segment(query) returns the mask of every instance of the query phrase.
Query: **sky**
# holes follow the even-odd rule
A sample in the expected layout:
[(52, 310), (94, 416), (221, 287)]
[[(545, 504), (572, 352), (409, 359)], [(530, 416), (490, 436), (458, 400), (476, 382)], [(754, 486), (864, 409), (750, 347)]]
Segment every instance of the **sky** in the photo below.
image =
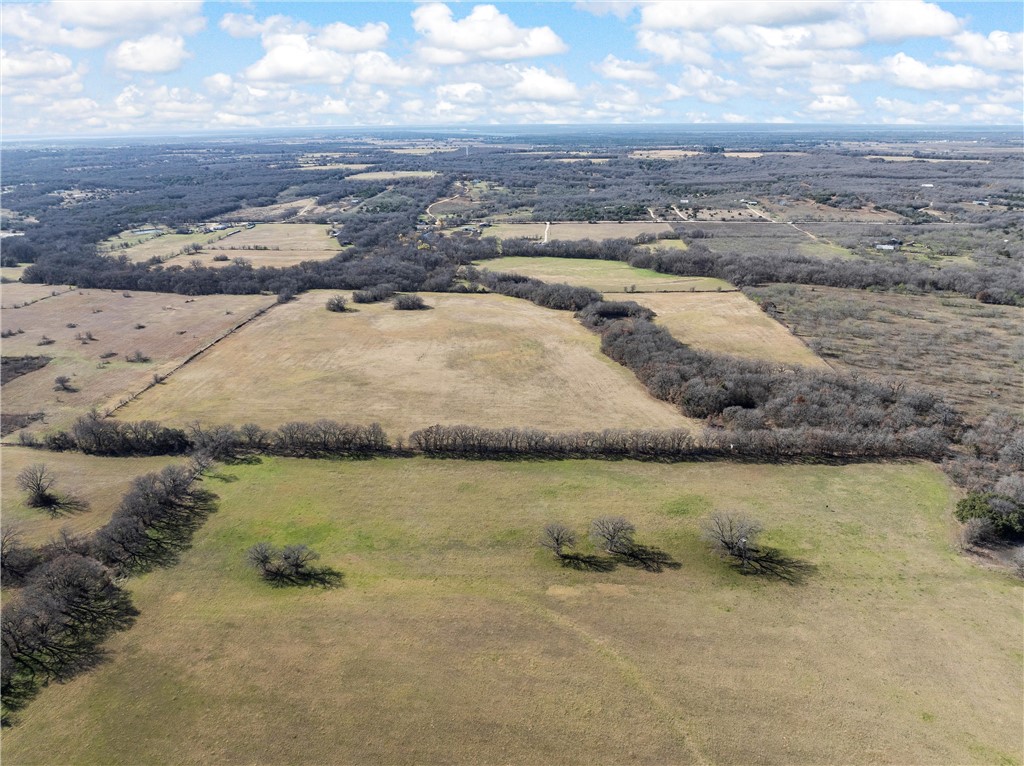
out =
[(499, 124), (729, 123), (1023, 125), (1024, 4), (1015, 1), (954, 3), (896, 0), (861, 2), (780, 1), (564, 2), (182, 2), (171, 0), (73, 0), (65, 2), (21, 3), (5, 0), (0, 12), (0, 129), (3, 137), (165, 134), (330, 126), (453, 126)]

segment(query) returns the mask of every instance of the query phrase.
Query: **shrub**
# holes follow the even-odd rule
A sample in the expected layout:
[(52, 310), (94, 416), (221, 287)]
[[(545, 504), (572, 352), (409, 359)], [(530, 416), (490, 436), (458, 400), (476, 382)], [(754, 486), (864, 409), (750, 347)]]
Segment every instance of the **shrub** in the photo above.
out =
[(341, 313), (347, 311), (347, 301), (345, 297), (341, 295), (335, 295), (328, 298), (325, 306), (328, 311)]
[(423, 310), (429, 308), (420, 296), (415, 294), (403, 294), (395, 297), (393, 304), (396, 310)]

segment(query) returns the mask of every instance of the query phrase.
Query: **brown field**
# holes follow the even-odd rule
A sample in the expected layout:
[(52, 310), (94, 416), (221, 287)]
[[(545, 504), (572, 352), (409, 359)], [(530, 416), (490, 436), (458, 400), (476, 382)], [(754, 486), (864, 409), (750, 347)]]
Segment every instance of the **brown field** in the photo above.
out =
[(863, 374), (904, 377), (915, 385), (952, 401), (969, 415), (980, 417), (998, 406), (1018, 413), (1024, 408), (1024, 310), (1012, 307), (986, 305), (972, 299), (953, 295), (928, 295), (918, 296), (867, 292), (862, 290), (792, 285), (773, 285), (744, 290), (756, 300), (771, 300), (781, 312), (781, 321), (838, 369)]
[(598, 158), (576, 157), (570, 158), (553, 158), (552, 161), (563, 163), (573, 163), (588, 162), (596, 164), (604, 164), (609, 162), (610, 158)]
[(16, 266), (12, 266), (0, 267), (0, 277), (7, 280), (16, 281), (20, 280), (20, 279), (28, 265), (29, 264), (23, 264)]
[(766, 216), (761, 213), (758, 208), (742, 205), (735, 207), (700, 207), (695, 211), (691, 206), (683, 204), (677, 204), (672, 207), (679, 220), (695, 222), (720, 222), (725, 221), (730, 222), (759, 221), (764, 220)]
[(653, 149), (651, 150), (642, 150), (631, 152), (628, 156), (635, 159), (657, 159), (672, 160), (701, 155), (705, 152), (694, 150), (670, 149)]
[[(133, 458), (113, 458), (89, 456), (72, 452), (63, 453), (42, 451), (5, 443), (0, 450), (3, 465), (0, 501), (0, 512), (5, 529), (12, 523), (17, 527), (25, 544), (34, 545), (45, 543), (65, 527), (75, 534), (91, 533), (107, 522), (134, 477), (160, 469), (183, 459), (167, 457)], [(53, 516), (43, 510), (24, 505), (24, 492), (17, 487), (17, 475), (32, 464), (45, 464), (57, 479), (53, 490), (59, 494), (70, 492), (90, 504), (87, 510)]]
[(845, 210), (827, 206), (808, 199), (788, 199), (783, 202), (770, 200), (762, 201), (761, 206), (764, 212), (769, 214), (773, 220), (783, 221), (858, 222), (885, 223), (899, 223), (903, 221), (903, 217), (892, 211), (871, 207)]
[[(140, 614), (133, 627), (107, 641), (108, 661), (68, 683), (49, 685), (4, 732), (4, 761), (11, 764), (566, 764), (753, 764), (773, 765), (1021, 764), (1021, 584), (1007, 575), (982, 569), (950, 549), (950, 511), (956, 495), (933, 464), (823, 466), (555, 461), (495, 462), (415, 459), (339, 461), (265, 459), (260, 465), (230, 465), (204, 483), (221, 501), (177, 566), (126, 581)], [(557, 519), (584, 533), (590, 518), (623, 513), (637, 525), (639, 541), (663, 549), (682, 566), (656, 574), (624, 566), (607, 573), (562, 568), (535, 542), (543, 525)], [(745, 512), (764, 522), (767, 542), (818, 567), (801, 586), (744, 577), (706, 550), (699, 538), (701, 521), (716, 509)], [(271, 588), (243, 563), (244, 551), (257, 540), (309, 544), (345, 576), (345, 588)]]
[[(2, 388), (3, 410), (6, 414), (44, 412), (47, 418), (27, 428), (30, 432), (68, 426), (73, 420), (94, 407), (104, 411), (150, 384), (154, 374), (166, 374), (191, 355), (258, 311), (274, 303), (274, 298), (263, 296), (200, 296), (193, 298), (172, 294), (137, 292), (126, 298), (121, 292), (88, 289), (66, 293), (20, 309), (5, 309), (0, 316), (3, 328), (23, 329), (25, 333), (3, 340), (4, 356), (45, 355), (54, 358), (46, 367), (13, 380)], [(75, 392), (54, 391), (54, 378), (59, 375), (69, 376)], [(126, 357), (137, 350), (152, 359), (147, 363), (127, 363)], [(83, 344), (75, 335), (91, 332), (97, 340)], [(56, 342), (50, 345), (36, 345), (44, 334)], [(118, 354), (105, 362), (99, 355), (111, 351)]]
[[(316, 197), (308, 197), (288, 200), (275, 204), (257, 207), (242, 208), (222, 216), (221, 220), (228, 222), (263, 222), (270, 223), (301, 218), (305, 216), (318, 215), (329, 209), (316, 206)], [(341, 206), (331, 206), (340, 211), (345, 208)]]
[(787, 331), (785, 327), (769, 317), (751, 300), (740, 292), (722, 293), (638, 293), (606, 294), (606, 300), (633, 300), (656, 311), (655, 323), (664, 327), (677, 339), (698, 349), (790, 365), (800, 365), (828, 370), (829, 366), (799, 339)]
[[(180, 256), (186, 246), (196, 244), (203, 246), (216, 242), (231, 234), (235, 229), (189, 234), (179, 234), (169, 233), (157, 236), (133, 237), (127, 232), (104, 241), (100, 246), (103, 253), (117, 256), (124, 255), (134, 262), (144, 262), (154, 258), (165, 260)], [(121, 243), (128, 244), (128, 247), (120, 247)]]
[(395, 438), (435, 423), (533, 427), (555, 430), (627, 427), (686, 427), (690, 422), (669, 405), (651, 398), (630, 372), (600, 354), (597, 337), (583, 329), (569, 313), (543, 309), (525, 301), (494, 295), (428, 294), (429, 311), (395, 311), (390, 304), (355, 304), (356, 311), (338, 314), (326, 311), (323, 304), (331, 292), (315, 291), (276, 309), (238, 332), (117, 413), (123, 419), (153, 419), (174, 423), (201, 422), (276, 426), (288, 421), (324, 418), (366, 424), (377, 421)]
[[(591, 224), (583, 222), (550, 223), (549, 238), (553, 240), (567, 240), (571, 241), (584, 239), (601, 240), (619, 238), (631, 239), (643, 234), (656, 234), (673, 230), (668, 224), (654, 221), (620, 222), (603, 222)], [(544, 234), (546, 223), (501, 223), (492, 226), (484, 230), (483, 236), (493, 236), (499, 239), (522, 237), (542, 239)]]
[(437, 175), (437, 171), (371, 171), (373, 172), (356, 173), (346, 177), (347, 180), (360, 180), (371, 181), (394, 180), (409, 178), (429, 178)]
[(327, 235), (330, 229), (327, 225), (306, 223), (302, 224), (278, 223), (258, 224), (251, 229), (241, 228), (229, 237), (210, 246), (210, 251), (234, 251), (257, 246), (288, 251), (312, 251), (325, 250), (337, 252), (339, 248), (337, 241)]
[(328, 163), (324, 164), (303, 164), (298, 167), (302, 170), (318, 170), (322, 171), (335, 170), (348, 170), (363, 171), (372, 166), (371, 164), (359, 163)]
[[(5, 283), (0, 286), (0, 309), (20, 310), (28, 305), (44, 300), (49, 300), (74, 289), (73, 287), (65, 285), (48, 285), (17, 282), (19, 283)], [(17, 329), (18, 325), (14, 324), (12, 328)], [(9, 328), (6, 323), (4, 329)], [(25, 327), (26, 333), (29, 328)]]
[(972, 163), (989, 164), (990, 160), (976, 159), (932, 158), (927, 158), (904, 155), (864, 155), (863, 159), (876, 159), (883, 160), (887, 162), (914, 162), (941, 163)]

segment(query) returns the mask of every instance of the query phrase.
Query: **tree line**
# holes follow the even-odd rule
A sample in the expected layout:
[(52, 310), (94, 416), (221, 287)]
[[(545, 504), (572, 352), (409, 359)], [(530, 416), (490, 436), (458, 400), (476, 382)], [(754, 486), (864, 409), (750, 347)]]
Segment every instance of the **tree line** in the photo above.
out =
[(103, 656), (100, 645), (111, 632), (129, 627), (137, 613), (127, 592), (118, 583), (118, 578), (173, 563), (210, 512), (215, 509), (213, 494), (195, 485), (209, 463), (199, 459), (186, 466), (173, 466), (135, 478), (109, 522), (90, 536), (75, 536), (63, 531), (51, 542), (36, 548), (24, 546), (15, 528), (5, 527), (0, 538), (0, 574), (6, 589), (11, 589), (0, 618), (0, 694), (3, 700), (3, 723), (10, 724), (10, 716), (48, 682), (67, 679), (95, 665)]

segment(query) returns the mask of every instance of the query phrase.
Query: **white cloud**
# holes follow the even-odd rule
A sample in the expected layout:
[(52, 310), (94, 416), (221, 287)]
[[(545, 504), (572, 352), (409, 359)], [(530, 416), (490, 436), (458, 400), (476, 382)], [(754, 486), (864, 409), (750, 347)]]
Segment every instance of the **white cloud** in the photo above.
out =
[(908, 124), (917, 123), (940, 123), (960, 119), (962, 110), (959, 104), (932, 100), (922, 104), (893, 98), (877, 97), (874, 102), (876, 107), (884, 112), (886, 116), (886, 121)]
[(999, 121), (1006, 124), (1015, 124), (1019, 125), (1024, 117), (1019, 105), (1015, 108), (1002, 104), (990, 103), (986, 103), (978, 106), (973, 109), (970, 115), (970, 119), (977, 122), (990, 123), (994, 121)]
[(960, 22), (954, 15), (934, 4), (917, 0), (877, 0), (873, 2), (851, 4), (851, 10), (855, 16), (862, 16), (869, 35), (872, 39), (884, 41), (898, 41), (913, 37), (940, 37), (954, 34), (960, 30)]
[(431, 71), (420, 67), (413, 67), (399, 64), (384, 52), (372, 51), (356, 55), (354, 63), (355, 69), (355, 79), (361, 82), (383, 85), (402, 86), (420, 84), (431, 78)]
[(705, 35), (695, 32), (680, 31), (668, 32), (639, 29), (636, 34), (637, 48), (651, 53), (666, 63), (686, 63), (709, 67), (714, 61), (711, 51), (711, 43)]
[(742, 93), (743, 89), (738, 82), (726, 79), (710, 70), (690, 65), (684, 68), (680, 77), (675, 84), (670, 84), (667, 89), (669, 99), (674, 100), (686, 97), (696, 97), (707, 103), (721, 103)]
[(467, 63), (476, 60), (512, 60), (558, 54), (567, 51), (568, 47), (550, 27), (521, 28), (493, 5), (476, 5), (468, 16), (458, 21), (454, 20), (452, 10), (442, 3), (429, 3), (415, 7), (412, 14), (414, 28), (423, 38), (416, 46), (422, 58), (430, 63), (446, 65)]
[(778, 25), (831, 18), (841, 13), (843, 4), (833, 2), (813, 0), (785, 0), (771, 1), (751, 0), (747, 2), (722, 2), (718, 0), (685, 0), (680, 2), (670, 0), (646, 4), (641, 8), (642, 27), (648, 29), (674, 29), (678, 28), (711, 31), (730, 24)]
[(70, 73), (73, 68), (72, 60), (63, 54), (45, 50), (39, 50), (23, 52), (14, 52), (0, 49), (0, 74), (4, 79), (11, 78), (21, 78), (58, 77)]
[(232, 91), (233, 83), (232, 77), (225, 73), (216, 73), (203, 79), (203, 84), (210, 93), (216, 95), (227, 95)]
[(631, 2), (627, 0), (578, 0), (574, 4), (575, 9), (587, 12), (599, 17), (609, 15), (611, 15), (623, 20), (629, 16), (634, 9), (642, 5), (640, 2)]
[(981, 34), (972, 32), (962, 32), (951, 39), (956, 49), (941, 55), (955, 62), (965, 62), (979, 66), (1004, 70), (1020, 70), (1024, 61), (1024, 33), (1013, 33), (997, 30), (990, 33), (987, 37)]
[(316, 43), (324, 47), (343, 52), (355, 52), (375, 50), (382, 47), (387, 43), (389, 28), (386, 23), (367, 23), (361, 28), (355, 28), (341, 22), (337, 22), (324, 27), (317, 36)]
[(483, 85), (477, 82), (460, 82), (458, 83), (450, 83), (438, 86), (434, 90), (436, 98), (440, 101), (451, 102), (462, 104), (480, 104), (487, 100), (488, 92)]
[(807, 111), (819, 116), (832, 117), (848, 117), (860, 114), (863, 111), (855, 99), (847, 95), (821, 95), (805, 107)]
[(169, 0), (64, 0), (60, 2), (27, 4), (7, 3), (4, 9), (4, 35), (16, 37), (41, 46), (59, 45), (80, 48), (97, 48), (119, 39), (144, 33), (186, 35), (195, 34), (205, 26), (201, 2)]
[(511, 94), (515, 97), (531, 101), (557, 102), (570, 101), (578, 101), (581, 96), (575, 84), (564, 77), (552, 74), (538, 67), (527, 67), (519, 71), (520, 80), (511, 89)]
[(48, 101), (41, 109), (49, 114), (56, 117), (73, 118), (81, 118), (95, 112), (99, 109), (99, 104), (91, 98), (82, 97), (67, 99), (59, 99)]
[(329, 97), (325, 97), (322, 103), (314, 107), (310, 110), (312, 114), (331, 115), (349, 115), (352, 111), (348, 103), (343, 99), (337, 99)]
[(900, 52), (893, 56), (883, 59), (882, 64), (892, 81), (900, 86), (924, 90), (978, 89), (996, 86), (1000, 80), (997, 76), (986, 73), (979, 69), (960, 64), (949, 66), (930, 66), (904, 53)]
[(156, 34), (145, 36), (137, 40), (127, 40), (119, 44), (108, 56), (110, 63), (118, 69), (127, 72), (164, 73), (178, 69), (184, 61), (192, 55), (185, 50), (185, 40), (180, 36), (167, 36)]
[(340, 83), (346, 78), (353, 67), (350, 57), (332, 50), (315, 47), (304, 34), (275, 34), (265, 41), (266, 52), (264, 56), (245, 70), (244, 75), (252, 81), (285, 82), (315, 82)]
[(609, 53), (600, 63), (593, 66), (596, 71), (608, 79), (621, 80), (630, 82), (657, 83), (661, 78), (651, 70), (650, 65), (627, 60), (622, 60)]

